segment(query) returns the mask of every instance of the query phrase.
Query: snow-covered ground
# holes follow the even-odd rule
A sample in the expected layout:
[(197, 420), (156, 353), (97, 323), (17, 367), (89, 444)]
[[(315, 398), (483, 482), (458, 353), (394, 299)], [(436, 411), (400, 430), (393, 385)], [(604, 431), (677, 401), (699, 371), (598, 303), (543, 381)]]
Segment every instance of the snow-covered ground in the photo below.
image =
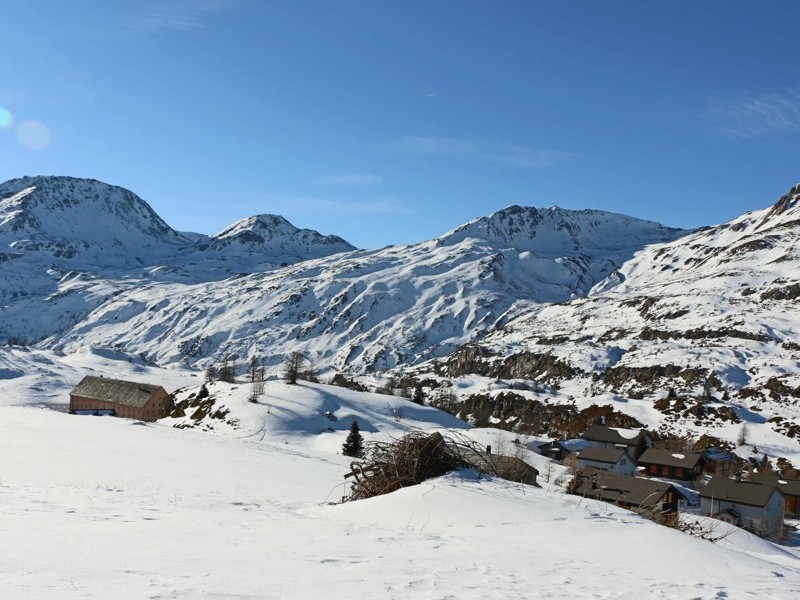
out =
[[(240, 427), (209, 432), (171, 427), (172, 420), (149, 425), (123, 419), (73, 416), (39, 406), (42, 401), (56, 406), (81, 373), (123, 373), (126, 378), (166, 382), (168, 388), (201, 384), (195, 373), (152, 369), (91, 351), (72, 366), (41, 352), (24, 355), (41, 368), (0, 380), (3, 399), (0, 418), (0, 598), (189, 598), (193, 599), (326, 598), (796, 598), (800, 583), (800, 553), (739, 532), (716, 544), (693, 538), (612, 506), (567, 495), (540, 476), (542, 487), (529, 487), (462, 471), (371, 500), (340, 504), (351, 459), (338, 453), (351, 417), (358, 418), (366, 437), (397, 435), (410, 428), (431, 429), (458, 425), (444, 413), (416, 406), (400, 398), (359, 393), (323, 385), (290, 386), (270, 381), (257, 404), (246, 403), (247, 385), (213, 384), (208, 390), (240, 420)], [(460, 429), (481, 443), (510, 444), (511, 437), (497, 431)], [(547, 459), (529, 454), (531, 462), (544, 472)], [(339, 417), (329, 422), (325, 411)]]

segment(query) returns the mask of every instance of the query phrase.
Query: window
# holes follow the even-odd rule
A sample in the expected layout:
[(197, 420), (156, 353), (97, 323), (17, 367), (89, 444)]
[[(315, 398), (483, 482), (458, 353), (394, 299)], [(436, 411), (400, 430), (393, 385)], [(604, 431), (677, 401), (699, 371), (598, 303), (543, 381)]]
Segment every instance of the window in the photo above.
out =
[(679, 477), (685, 477), (685, 470), (686, 469), (678, 467), (680, 468), (676, 468), (676, 476)]
[(669, 467), (667, 466), (662, 466), (661, 469), (661, 475), (664, 476), (668, 476), (670, 471)]
[(648, 468), (648, 472), (651, 474), (655, 475), (658, 473), (658, 469), (657, 465), (653, 464), (650, 464)]

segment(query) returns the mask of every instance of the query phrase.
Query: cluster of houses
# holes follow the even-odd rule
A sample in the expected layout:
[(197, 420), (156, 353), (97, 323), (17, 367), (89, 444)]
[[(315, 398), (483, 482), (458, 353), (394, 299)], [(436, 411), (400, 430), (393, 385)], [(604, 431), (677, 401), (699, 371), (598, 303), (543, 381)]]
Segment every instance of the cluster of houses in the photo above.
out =
[(539, 446), (540, 453), (562, 462), (572, 455), (579, 475), (574, 490), (576, 494), (620, 505), (660, 520), (674, 518), (680, 505), (687, 503), (687, 490), (699, 490), (700, 513), (747, 529), (764, 537), (774, 537), (781, 533), (785, 517), (800, 518), (800, 480), (780, 476), (776, 473), (745, 473), (738, 469), (737, 457), (721, 448), (711, 448), (698, 452), (676, 452), (653, 448), (650, 436), (643, 430), (629, 430), (593, 425), (576, 440), (550, 442)]

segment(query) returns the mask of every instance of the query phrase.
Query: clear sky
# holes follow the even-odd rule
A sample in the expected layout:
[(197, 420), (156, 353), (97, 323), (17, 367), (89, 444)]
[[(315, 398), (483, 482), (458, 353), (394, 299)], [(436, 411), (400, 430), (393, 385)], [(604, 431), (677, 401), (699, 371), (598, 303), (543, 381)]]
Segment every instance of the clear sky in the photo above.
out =
[(611, 210), (680, 227), (711, 225), (772, 203), (800, 179), (800, 2), (793, 0), (748, 1), (612, 0), (390, 0), (4, 0), (0, 9), (0, 180), (40, 173), (89, 177), (132, 189), (177, 230), (215, 233), (243, 217), (261, 213), (281, 214), (297, 226), (340, 235), (357, 246), (369, 248), (430, 239), (472, 219), (514, 204)]

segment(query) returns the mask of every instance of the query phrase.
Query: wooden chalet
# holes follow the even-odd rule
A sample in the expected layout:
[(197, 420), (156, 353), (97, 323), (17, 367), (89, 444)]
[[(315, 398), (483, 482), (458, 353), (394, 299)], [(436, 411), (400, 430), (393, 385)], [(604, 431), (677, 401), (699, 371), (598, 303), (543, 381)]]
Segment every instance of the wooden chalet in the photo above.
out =
[(723, 476), (723, 477), (730, 476), (736, 467), (736, 458), (732, 453), (720, 448), (714, 447), (712, 448), (707, 448), (699, 452), (705, 459), (704, 472), (712, 475)]
[(592, 468), (587, 468), (580, 474), (581, 482), (574, 492), (575, 494), (611, 503), (637, 512), (655, 520), (667, 519), (678, 513), (679, 501), (686, 498), (670, 483), (643, 478), (622, 476), (617, 474)]
[(491, 474), (497, 477), (511, 481), (533, 485), (537, 485), (538, 470), (518, 457), (476, 452), (471, 449), (459, 448), (460, 456), (466, 463), (479, 471)]
[(570, 455), (579, 451), (591, 444), (584, 439), (573, 439), (571, 440), (556, 440), (538, 445), (537, 450), (539, 453), (555, 460), (562, 461)]
[(586, 430), (580, 437), (589, 442), (594, 446), (604, 448), (619, 448), (624, 450), (630, 460), (635, 460), (636, 456), (637, 448), (644, 449), (649, 448), (652, 444), (652, 440), (647, 432), (644, 430), (613, 428), (600, 425), (593, 425)]
[(765, 472), (763, 473), (751, 473), (749, 477), (749, 481), (756, 483), (773, 487), (779, 490), (785, 498), (785, 507), (784, 512), (785, 516), (792, 518), (800, 518), (800, 480), (782, 475), (772, 472)]
[(679, 453), (666, 450), (652, 448), (647, 450), (639, 457), (638, 462), (639, 467), (643, 467), (647, 475), (680, 481), (691, 482), (700, 476), (706, 463), (705, 459), (701, 454), (693, 453)]

